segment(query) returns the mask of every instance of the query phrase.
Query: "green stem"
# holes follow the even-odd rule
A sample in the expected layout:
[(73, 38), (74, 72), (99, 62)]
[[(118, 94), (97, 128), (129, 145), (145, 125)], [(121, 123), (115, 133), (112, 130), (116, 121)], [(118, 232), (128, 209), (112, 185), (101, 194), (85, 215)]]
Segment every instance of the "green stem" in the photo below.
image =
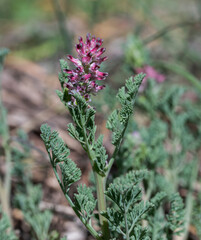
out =
[(125, 125), (123, 130), (119, 141), (116, 146), (112, 156), (110, 160), (108, 165), (108, 169), (106, 173), (106, 178), (107, 178), (109, 174), (115, 159), (116, 155), (117, 155), (120, 148), (121, 143), (126, 130), (128, 124), (129, 118), (128, 119)]
[(59, 0), (52, 0), (53, 9), (54, 9), (56, 17), (58, 22), (60, 33), (63, 39), (64, 45), (64, 47), (68, 53), (72, 53), (71, 52), (72, 47), (71, 49), (72, 42), (71, 37), (65, 25), (65, 17), (66, 17), (59, 3)]
[(3, 184), (0, 178), (0, 200), (2, 207), (3, 212), (8, 216), (10, 222), (11, 222), (10, 211), (9, 200), (8, 202), (6, 196), (5, 191), (5, 187), (4, 189)]
[(189, 227), (191, 220), (192, 213), (193, 207), (193, 185), (197, 178), (197, 177), (199, 170), (199, 161), (196, 159), (194, 159), (194, 165), (193, 167), (191, 176), (189, 189), (186, 200), (186, 206), (185, 223), (184, 231), (181, 235), (181, 239), (183, 240), (187, 240), (188, 239)]
[(8, 142), (5, 146), (5, 150), (6, 162), (6, 169), (5, 184), (5, 192), (6, 198), (8, 202), (8, 207), (10, 204), (9, 205), (10, 200), (11, 184), (11, 150), (9, 145)]
[[(75, 213), (81, 221), (85, 226), (87, 229), (95, 239), (99, 240), (103, 240), (102, 239), (98, 233), (96, 231), (91, 225), (91, 224), (85, 222), (85, 221), (81, 215), (80, 217), (80, 215), (71, 199), (65, 191), (63, 187), (62, 183), (55, 167), (52, 164), (54, 172), (61, 189), (62, 189), (63, 193), (65, 196), (69, 204), (74, 211)], [(49, 155), (50, 159), (52, 158)]]
[[(1, 182), (1, 192), (3, 192), (4, 194), (1, 193), (1, 201), (3, 206), (3, 210), (7, 215), (9, 219), (11, 224), (12, 224), (10, 209), (10, 201), (11, 181), (11, 151), (9, 141), (10, 137), (9, 133), (8, 124), (7, 126), (6, 112), (4, 108), (1, 93), (2, 88), (1, 85), (1, 75), (0, 78), (0, 107), (1, 119), (3, 127), (3, 132), (2, 136), (3, 140), (2, 145), (5, 151), (6, 167), (5, 181), (3, 185)], [(3, 63), (0, 62), (0, 72), (1, 72)]]
[(126, 234), (126, 240), (129, 240), (129, 232), (127, 218), (127, 213), (125, 205), (124, 206), (124, 218), (125, 222)]
[(196, 25), (196, 24), (200, 23), (200, 20), (197, 20), (193, 21), (188, 21), (175, 23), (165, 27), (152, 35), (143, 40), (143, 44), (146, 45), (153, 41), (154, 41), (159, 38), (162, 37), (169, 32), (174, 30), (178, 28), (190, 26)]
[(81, 118), (81, 125), (83, 130), (84, 136), (84, 140), (86, 144), (86, 151), (90, 160), (91, 165), (94, 172), (94, 178), (95, 176), (97, 194), (98, 206), (99, 217), (102, 233), (102, 237), (104, 240), (108, 240), (110, 239), (110, 235), (109, 228), (108, 220), (100, 214), (102, 210), (103, 211), (106, 211), (106, 204), (105, 193), (104, 195), (106, 180), (107, 178), (104, 176), (99, 175), (99, 174), (94, 168), (94, 154), (91, 147), (89, 142), (88, 141), (86, 128), (85, 127), (83, 118)]
[(106, 178), (100, 175), (96, 172), (94, 172), (94, 174), (96, 182), (97, 195), (98, 203), (98, 207), (99, 217), (102, 233), (103, 239), (105, 240), (109, 240), (110, 238), (109, 227), (108, 220), (104, 217), (101, 214), (102, 211), (106, 211), (106, 201), (104, 192), (105, 190), (105, 182)]
[(176, 73), (177, 74), (183, 77), (189, 81), (194, 87), (195, 89), (201, 93), (201, 84), (199, 80), (192, 74), (182, 66), (178, 63), (173, 63), (165, 61), (155, 61), (154, 64), (160, 66), (169, 70)]

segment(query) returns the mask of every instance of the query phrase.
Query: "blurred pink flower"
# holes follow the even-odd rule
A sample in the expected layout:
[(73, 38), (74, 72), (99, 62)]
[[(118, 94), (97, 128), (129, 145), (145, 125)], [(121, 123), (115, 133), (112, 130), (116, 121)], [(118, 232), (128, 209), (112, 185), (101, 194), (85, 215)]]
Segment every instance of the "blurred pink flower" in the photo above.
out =
[(137, 74), (142, 72), (146, 74), (145, 78), (144, 78), (139, 90), (142, 92), (146, 88), (147, 80), (147, 79), (151, 78), (149, 79), (154, 79), (157, 83), (161, 83), (165, 81), (166, 80), (165, 75), (161, 74), (155, 70), (152, 66), (148, 65), (143, 66), (145, 67), (140, 68), (136, 68), (135, 70)]

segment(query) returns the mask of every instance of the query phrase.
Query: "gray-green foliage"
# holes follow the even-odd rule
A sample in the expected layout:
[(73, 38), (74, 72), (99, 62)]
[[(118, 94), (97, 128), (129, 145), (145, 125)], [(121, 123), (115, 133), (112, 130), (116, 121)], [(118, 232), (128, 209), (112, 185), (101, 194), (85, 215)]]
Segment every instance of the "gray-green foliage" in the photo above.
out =
[(52, 214), (51, 212), (47, 210), (43, 211), (40, 210), (39, 205), (41, 201), (42, 197), (42, 192), (40, 184), (35, 186), (30, 183), (26, 185), (26, 192), (20, 192), (16, 194), (14, 201), (15, 206), (22, 210), (25, 220), (30, 226), (34, 237), (38, 240), (45, 240), (48, 238), (49, 234), (49, 230), (52, 218)]
[(10, 223), (7, 216), (2, 212), (1, 207), (0, 208), (0, 239), (3, 240), (17, 240), (17, 238), (14, 233), (10, 225)]
[(106, 125), (108, 129), (112, 131), (112, 141), (113, 145), (117, 146), (120, 142), (121, 141), (128, 123), (129, 118), (133, 112), (134, 105), (136, 96), (140, 85), (145, 75), (143, 74), (139, 74), (133, 79), (132, 77), (127, 80), (125, 86), (120, 89), (117, 95), (117, 98), (121, 105), (121, 109), (119, 110), (114, 110), (110, 116), (109, 117)]
[(75, 194), (75, 205), (78, 210), (79, 211), (81, 216), (85, 219), (86, 222), (88, 222), (88, 221), (92, 216), (96, 206), (96, 201), (93, 195), (91, 188), (90, 188), (85, 185), (79, 185), (77, 189), (78, 194)]
[[(152, 240), (159, 240), (161, 236), (165, 238), (173, 236), (182, 225), (183, 221), (183, 215), (179, 213), (183, 206), (179, 195), (176, 203), (173, 199), (170, 207), (169, 214), (166, 216), (163, 210), (162, 204), (167, 194), (163, 192), (156, 194), (155, 188), (150, 193), (146, 193), (151, 179), (155, 179), (154, 170), (155, 166), (160, 167), (166, 166), (166, 152), (158, 149), (163, 149), (163, 142), (166, 136), (167, 131), (167, 127), (162, 121), (155, 121), (150, 127), (148, 133), (144, 130), (142, 131), (143, 143), (139, 142), (138, 156), (139, 164), (136, 171), (127, 171), (133, 169), (132, 158), (126, 155), (127, 147), (124, 143), (121, 149), (121, 144), (128, 125), (129, 120), (133, 113), (137, 93), (140, 85), (144, 77), (144, 74), (140, 74), (127, 80), (124, 87), (119, 90), (117, 95), (117, 99), (119, 103), (119, 109), (114, 110), (109, 117), (106, 126), (112, 133), (112, 142), (114, 149), (110, 159), (103, 144), (103, 135), (97, 136), (96, 132), (95, 117), (96, 110), (78, 93), (73, 94), (74, 104), (69, 104), (70, 97), (64, 83), (68, 81), (68, 76), (65, 70), (68, 68), (66, 61), (60, 60), (61, 72), (59, 76), (62, 91), (57, 91), (57, 94), (72, 116), (73, 122), (68, 124), (67, 130), (70, 136), (79, 141), (89, 158), (95, 178), (94, 182), (96, 187), (97, 201), (93, 194), (92, 189), (84, 185), (79, 185), (73, 199), (69, 195), (70, 185), (80, 180), (81, 172), (73, 161), (69, 157), (70, 152), (68, 147), (58, 135), (57, 131), (51, 131), (50, 127), (46, 124), (41, 126), (41, 136), (44, 142), (53, 168), (62, 190), (66, 197), (70, 205), (86, 227), (96, 239), (109, 239), (146, 240), (152, 239), (152, 232), (156, 231), (156, 237)], [(106, 181), (114, 161), (115, 160), (126, 162), (130, 159), (129, 167), (123, 166), (121, 171), (117, 174), (124, 173), (116, 178), (110, 178), (114, 180), (107, 186)], [(102, 231), (97, 232), (92, 225), (92, 219), (97, 206), (99, 215), (98, 220)], [(159, 220), (163, 219), (164, 223), (162, 227), (158, 226)], [(140, 170), (141, 167), (151, 169), (150, 174), (145, 170)], [(158, 227), (157, 231), (152, 224), (154, 221)], [(109, 222), (109, 229), (106, 228)], [(131, 156), (136, 156), (136, 152)], [(105, 203), (105, 195), (107, 199)], [(133, 143), (129, 145), (131, 147)]]
[[(171, 239), (173, 234), (180, 234), (186, 240), (190, 218), (196, 226), (192, 216), (196, 216), (200, 225), (199, 215), (192, 215), (192, 201), (194, 201), (192, 189), (195, 181), (198, 175), (198, 169), (197, 164), (198, 160), (197, 151), (200, 146), (200, 134), (201, 112), (199, 106), (199, 98), (197, 104), (183, 98), (186, 89), (179, 86), (172, 86), (168, 89), (157, 86), (153, 81), (149, 81), (145, 93), (138, 98), (137, 105), (147, 113), (148, 113), (151, 119), (151, 124), (147, 127), (139, 128), (135, 126), (135, 133), (127, 135), (117, 157), (118, 167), (118, 174), (125, 173), (126, 169), (134, 169), (147, 168), (151, 170), (150, 177), (145, 181), (146, 193), (148, 199), (159, 190), (165, 191), (169, 199), (172, 203), (172, 208), (177, 209), (177, 212), (170, 210), (169, 217), (166, 216), (164, 210), (160, 207), (150, 219), (149, 224), (152, 228), (152, 239)], [(187, 190), (185, 202), (184, 212), (182, 211), (183, 207), (183, 202), (180, 196), (174, 194), (180, 186)], [(174, 216), (175, 221), (169, 221), (173, 218), (170, 216)], [(182, 221), (182, 218), (186, 219), (186, 223)], [(184, 236), (182, 232), (181, 229), (184, 231)]]
[(41, 137), (45, 143), (46, 149), (49, 155), (52, 166), (55, 168), (58, 163), (61, 169), (62, 175), (63, 184), (61, 185), (64, 190), (65, 188), (65, 192), (69, 192), (69, 187), (75, 182), (79, 180), (81, 175), (81, 171), (80, 170), (72, 160), (68, 158), (70, 151), (66, 144), (63, 141), (58, 135), (59, 134), (55, 131), (51, 132), (51, 128), (46, 124), (45, 124), (41, 126)]
[(193, 209), (192, 220), (192, 224), (195, 226), (197, 234), (200, 240), (201, 238), (201, 230), (200, 226), (201, 220), (201, 194), (199, 193), (197, 201), (194, 201)]
[[(106, 209), (108, 211), (101, 213), (109, 220), (110, 224), (111, 231), (117, 232), (124, 237), (128, 239), (150, 239), (143, 237), (148, 237), (146, 227), (144, 230), (141, 226), (141, 221), (143, 217), (150, 209), (155, 206), (151, 203), (142, 201), (142, 190), (139, 186), (139, 184), (148, 173), (145, 171), (132, 171), (123, 176), (119, 177), (114, 180), (109, 186), (105, 194), (114, 204), (116, 205)], [(140, 235), (137, 238), (136, 234)]]
[(178, 235), (183, 231), (184, 220), (183, 222), (184, 214), (184, 206), (183, 201), (179, 194), (177, 193), (176, 193), (172, 195), (170, 199), (170, 210), (168, 215), (167, 216), (167, 220), (169, 227), (172, 232), (176, 232), (174, 233)]

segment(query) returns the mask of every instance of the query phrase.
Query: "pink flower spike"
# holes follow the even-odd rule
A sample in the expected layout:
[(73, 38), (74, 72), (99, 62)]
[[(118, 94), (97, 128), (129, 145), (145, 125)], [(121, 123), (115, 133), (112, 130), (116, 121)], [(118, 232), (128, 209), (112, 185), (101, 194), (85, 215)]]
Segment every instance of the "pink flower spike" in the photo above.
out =
[(83, 61), (84, 65), (89, 64), (90, 64), (90, 63), (92, 59), (92, 57), (91, 56), (87, 56), (82, 58), (82, 63)]
[(86, 37), (86, 43), (87, 47), (90, 47), (91, 43), (91, 34), (89, 32)]
[(92, 87), (95, 87), (96, 84), (95, 81), (92, 81), (91, 84)]
[(90, 66), (90, 70), (93, 71), (97, 70), (101, 67), (95, 63), (92, 63)]
[(104, 53), (106, 49), (104, 48), (102, 48), (97, 52), (96, 57), (98, 57)]
[(103, 86), (97, 86), (96, 89), (97, 91), (101, 90), (105, 88), (105, 85), (101, 85)]
[(101, 63), (107, 60), (109, 58), (106, 56), (104, 57), (99, 59), (100, 64)]
[(92, 48), (91, 53), (94, 53), (99, 49), (100, 45), (98, 42), (93, 49)]
[(100, 47), (102, 45), (103, 41), (103, 39), (97, 38), (96, 42), (100, 44)]
[(95, 36), (92, 36), (91, 43), (91, 47), (94, 48), (96, 44), (96, 40)]
[(76, 45), (76, 50), (78, 53), (79, 54), (83, 53), (82, 54), (84, 53), (83, 45), (81, 43)]
[(91, 74), (86, 74), (81, 77), (85, 80), (89, 80), (91, 78)]
[(101, 72), (97, 70), (96, 73), (97, 78), (98, 80), (102, 80), (106, 78), (108, 75), (108, 73), (102, 72)]
[(91, 36), (91, 34), (87, 34), (85, 43), (81, 37), (79, 38), (79, 42), (76, 46), (76, 50), (78, 54), (78, 58), (75, 58), (70, 55), (67, 56), (68, 60), (74, 64), (76, 68), (72, 69), (73, 70), (67, 69), (64, 72), (68, 73), (67, 79), (69, 83), (63, 86), (68, 87), (68, 91), (70, 95), (72, 95), (69, 106), (75, 105), (76, 101), (73, 95), (76, 92), (85, 98), (86, 101), (91, 101), (90, 97), (93, 93), (94, 96), (96, 93), (104, 88), (104, 86), (100, 86), (95, 82), (98, 80), (104, 80), (108, 75), (108, 73), (98, 71), (102, 62), (108, 59), (100, 56), (105, 52), (105, 48), (101, 47), (103, 40), (94, 36)]
[(78, 67), (82, 65), (80, 60), (72, 57), (71, 55), (67, 55), (67, 59), (71, 61), (73, 64), (74, 62), (74, 65)]
[(83, 38), (80, 36), (78, 39), (81, 45), (82, 43), (83, 45)]
[(74, 72), (71, 70), (65, 69), (62, 71), (68, 74), (72, 74)]

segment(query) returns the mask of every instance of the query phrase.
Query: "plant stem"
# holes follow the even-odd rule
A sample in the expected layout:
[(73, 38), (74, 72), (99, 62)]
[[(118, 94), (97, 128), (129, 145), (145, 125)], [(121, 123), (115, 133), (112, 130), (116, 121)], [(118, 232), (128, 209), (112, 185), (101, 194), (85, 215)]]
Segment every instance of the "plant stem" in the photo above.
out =
[(184, 231), (181, 235), (181, 239), (183, 240), (187, 240), (188, 238), (189, 231), (189, 227), (191, 219), (192, 212), (193, 206), (193, 185), (196, 180), (199, 170), (199, 161), (196, 159), (194, 159), (194, 164), (191, 175), (189, 190), (187, 195), (186, 202), (186, 206), (185, 223)]
[(65, 15), (59, 3), (59, 0), (52, 0), (53, 9), (54, 9), (56, 17), (58, 22), (60, 33), (63, 39), (64, 44), (64, 48), (68, 53), (72, 53), (71, 52), (72, 47), (71, 49), (72, 42), (71, 37), (65, 25)]
[(116, 155), (117, 155), (120, 148), (123, 137), (127, 128), (128, 123), (129, 119), (129, 117), (122, 132), (119, 142), (118, 142), (111, 158), (108, 165), (108, 169), (106, 174), (106, 178), (107, 178), (109, 174), (115, 159)]
[(106, 211), (106, 204), (105, 193), (104, 195), (106, 181), (107, 177), (103, 176), (100, 175), (94, 168), (94, 155), (91, 148), (89, 141), (88, 143), (87, 132), (84, 123), (83, 119), (81, 117), (81, 124), (83, 131), (84, 135), (84, 139), (86, 146), (86, 151), (90, 160), (91, 165), (93, 170), (96, 184), (97, 195), (98, 205), (99, 218), (102, 232), (102, 237), (104, 240), (108, 240), (110, 239), (110, 235), (109, 228), (108, 220), (100, 214), (102, 210), (103, 211)]
[(129, 232), (127, 220), (127, 213), (125, 203), (124, 206), (124, 216), (126, 231), (126, 240), (129, 240)]
[(109, 240), (110, 238), (109, 227), (108, 220), (104, 217), (101, 214), (102, 211), (106, 211), (106, 201), (104, 192), (105, 190), (105, 177), (104, 177), (100, 175), (96, 172), (94, 172), (94, 174), (96, 182), (97, 195), (98, 203), (98, 207), (99, 217), (102, 233), (103, 239), (105, 240)]
[[(1, 120), (3, 127), (3, 131), (2, 136), (3, 140), (2, 145), (5, 151), (6, 167), (5, 181), (3, 185), (3, 183), (0, 183), (1, 193), (1, 201), (3, 206), (3, 210), (7, 215), (12, 226), (12, 223), (10, 211), (10, 201), (11, 181), (11, 151), (9, 141), (10, 136), (9, 133), (8, 124), (7, 126), (6, 112), (4, 108), (1, 93), (2, 88), (1, 85), (1, 75), (0, 77), (0, 106)], [(3, 68), (0, 62), (0, 73), (2, 69)]]
[[(85, 222), (84, 220), (75, 207), (75, 206), (71, 199), (65, 191), (56, 169), (52, 164), (54, 172), (58, 182), (69, 204), (74, 211), (75, 213), (81, 221), (85, 226), (90, 233), (91, 233), (94, 238), (98, 240), (102, 240), (102, 239), (99, 235), (91, 225), (91, 224)], [(49, 154), (50, 160), (51, 158)]]
[(5, 192), (6, 198), (8, 202), (8, 207), (10, 204), (9, 205), (10, 200), (11, 184), (11, 150), (9, 145), (8, 142), (7, 142), (5, 146), (5, 150), (6, 162), (6, 169), (5, 184)]
[(3, 184), (0, 178), (0, 201), (2, 205), (2, 209), (3, 211), (7, 216), (8, 217), (10, 222), (11, 222), (10, 211), (9, 202), (7, 200), (5, 192), (5, 187), (4, 189)]
[(160, 61), (155, 61), (154, 64), (160, 66), (169, 70), (176, 73), (177, 74), (183, 77), (189, 81), (200, 94), (201, 92), (201, 84), (198, 78), (197, 78), (187, 70), (179, 63), (175, 62)]
[(153, 41), (161, 37), (162, 37), (169, 32), (174, 30), (178, 28), (184, 27), (191, 26), (198, 24), (200, 24), (200, 20), (196, 20), (194, 21), (188, 21), (175, 23), (165, 27), (152, 35), (143, 40), (143, 44), (148, 44)]

